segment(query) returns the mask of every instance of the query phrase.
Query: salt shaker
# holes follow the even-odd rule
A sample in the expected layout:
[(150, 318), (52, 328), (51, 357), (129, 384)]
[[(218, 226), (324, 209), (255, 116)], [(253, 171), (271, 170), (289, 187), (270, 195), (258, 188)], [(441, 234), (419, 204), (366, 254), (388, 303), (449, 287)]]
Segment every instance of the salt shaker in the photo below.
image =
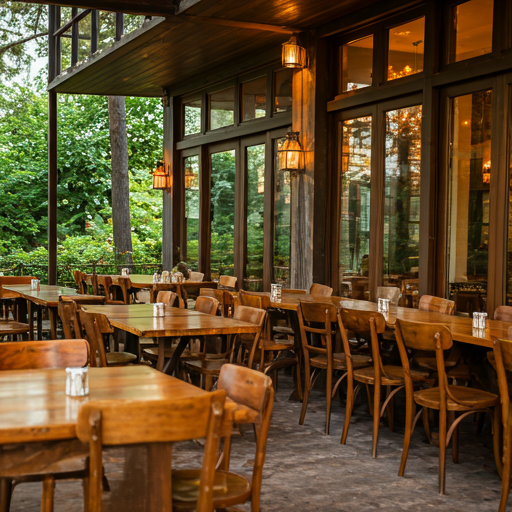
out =
[(88, 367), (67, 367), (66, 370), (66, 395), (71, 396), (85, 396), (89, 394), (88, 373)]

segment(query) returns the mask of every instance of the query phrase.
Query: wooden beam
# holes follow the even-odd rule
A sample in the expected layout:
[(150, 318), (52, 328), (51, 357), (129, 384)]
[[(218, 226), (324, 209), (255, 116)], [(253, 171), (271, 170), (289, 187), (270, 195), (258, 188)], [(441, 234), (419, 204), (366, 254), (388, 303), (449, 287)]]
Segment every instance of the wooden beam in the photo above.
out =
[(89, 9), (85, 9), (78, 14), (76, 15), (67, 23), (54, 32), (53, 36), (57, 37), (62, 35), (70, 29), (73, 25), (73, 23), (78, 22), (88, 15), (93, 10)]
[(57, 93), (49, 90), (48, 95), (48, 197), (48, 284), (53, 285), (57, 284), (57, 180)]

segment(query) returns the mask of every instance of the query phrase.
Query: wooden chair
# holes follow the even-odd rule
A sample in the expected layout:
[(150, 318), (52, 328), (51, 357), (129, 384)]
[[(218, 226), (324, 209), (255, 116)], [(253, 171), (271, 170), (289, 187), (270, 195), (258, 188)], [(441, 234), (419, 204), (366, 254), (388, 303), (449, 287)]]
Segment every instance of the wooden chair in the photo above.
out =
[(148, 445), (148, 470), (152, 469), (156, 474), (150, 479), (149, 498), (149, 511), (172, 511), (171, 470), (172, 443), (199, 438), (205, 438), (202, 469), (198, 471), (198, 494), (193, 506), (197, 512), (212, 512), (213, 508), (212, 501), (216, 460), (224, 413), (225, 391), (221, 390), (200, 396), (178, 400), (124, 401), (105, 400), (85, 403), (79, 410), (77, 425), (77, 436), (79, 440), (89, 445), (89, 480), (88, 485), (89, 503), (88, 512), (102, 512), (102, 488), (101, 483), (103, 446), (114, 446), (140, 444)]
[[(503, 430), (503, 453), (502, 484), (499, 512), (505, 512), (510, 491), (510, 484), (512, 460), (512, 423), (510, 403), (510, 390), (508, 384), (512, 370), (512, 342), (498, 339), (494, 341), (494, 366), (497, 373), (501, 404), (501, 410)], [(499, 309), (508, 306), (500, 306)]]
[[(344, 345), (345, 353), (333, 353), (332, 324), (337, 321), (337, 311), (334, 305), (319, 303), (301, 302), (298, 311), (298, 317), (302, 342), (305, 380), (303, 401), (299, 424), (303, 425), (307, 409), (309, 394), (320, 371), (326, 370), (326, 434), (329, 434), (331, 407), (331, 401), (342, 380), (346, 377), (349, 391), (353, 390), (353, 367), (363, 367), (371, 364), (371, 357), (357, 355), (351, 356), (349, 347)], [(334, 370), (340, 370), (345, 373), (338, 379), (333, 388), (332, 383), (332, 378)], [(320, 336), (320, 344), (315, 345), (312, 337), (315, 334)], [(310, 368), (314, 369), (312, 374)], [(347, 397), (347, 408), (349, 399)]]
[[(382, 313), (355, 310), (340, 308), (341, 324), (345, 331), (350, 331), (368, 340), (371, 351), (373, 366), (354, 370), (354, 380), (359, 383), (354, 390), (354, 399), (362, 385), (366, 385), (369, 397), (369, 386), (373, 386), (373, 413), (372, 455), (375, 459), (377, 455), (378, 436), (380, 420), (387, 409), (388, 416), (388, 425), (391, 432), (394, 428), (393, 396), (405, 386), (403, 367), (383, 364), (380, 352), (380, 335), (385, 331), (385, 321)], [(416, 380), (428, 379), (428, 373), (416, 371), (411, 371)], [(386, 386), (386, 396), (383, 404), (381, 405), (382, 386)], [(350, 422), (350, 417), (352, 410), (347, 408), (345, 422)], [(348, 425), (346, 424), (343, 431), (348, 433)], [(347, 439), (342, 437), (342, 444)]]
[(219, 301), (219, 310), (221, 315), (226, 318), (232, 317), (234, 309), (234, 302), (233, 295), (227, 290), (223, 290), (211, 288), (201, 288), (199, 291), (199, 296), (207, 296), (215, 298)]
[(316, 283), (313, 283), (310, 288), (309, 294), (313, 295), (327, 297), (331, 296), (333, 292), (332, 288), (325, 285), (320, 284)]
[(81, 336), (81, 329), (78, 312), (77, 304), (73, 301), (63, 301), (61, 296), (58, 305), (58, 314), (61, 320), (63, 330), (64, 338), (69, 339), (75, 339)]
[(503, 305), (497, 307), (494, 313), (494, 320), (498, 320), (508, 322), (512, 322), (512, 306), (507, 306)]
[(219, 278), (218, 288), (220, 289), (224, 289), (232, 291), (236, 291), (237, 285), (237, 278), (233, 276), (221, 275)]
[(106, 304), (125, 304), (125, 300), (117, 300), (114, 296), (112, 290), (112, 279), (110, 275), (95, 275), (97, 286), (97, 293), (106, 297)]
[(73, 276), (77, 286), (78, 293), (83, 294), (87, 294), (87, 285), (84, 273), (78, 270), (73, 271)]
[[(0, 450), (0, 511), (7, 512), (9, 508), (13, 487), (25, 481), (43, 481), (43, 486), (41, 508), (41, 512), (53, 512), (53, 500), (55, 480), (86, 478), (86, 453), (81, 443), (74, 439), (48, 443), (30, 443), (22, 445), (10, 445), (8, 450)], [(87, 366), (89, 358), (89, 346), (86, 340), (49, 340), (41, 341), (6, 343), (0, 344), (0, 370), (23, 370), (44, 369)]]
[[(232, 425), (227, 425), (220, 468), (215, 474), (215, 480), (213, 494), (213, 508), (217, 510), (224, 509), (250, 501), (252, 512), (260, 512), (260, 496), (262, 480), (262, 474), (265, 458), (267, 440), (274, 399), (274, 391), (269, 377), (250, 369), (230, 364), (225, 364), (220, 371), (217, 389), (226, 391), (228, 405), (234, 405), (237, 409), (242, 408), (248, 410), (248, 416), (253, 418), (256, 436), (256, 451), (251, 479), (229, 471), (230, 455), (230, 437)], [(173, 504), (174, 510), (193, 510), (194, 499), (197, 495), (200, 469), (190, 469), (172, 471)]]
[(423, 295), (420, 299), (418, 307), (419, 310), (434, 312), (451, 315), (455, 315), (455, 302), (450, 300), (429, 295)]
[[(106, 352), (103, 335), (104, 333), (101, 326), (107, 326), (111, 329), (108, 319), (105, 315), (97, 313), (88, 313), (83, 310), (79, 310), (79, 319), (82, 326), (85, 329), (86, 337), (90, 344), (91, 350), (91, 360), (90, 364), (92, 367), (123, 366), (135, 362), (138, 356), (125, 352)], [(108, 333), (112, 332), (109, 329)]]
[(162, 290), (158, 292), (155, 303), (163, 303), (168, 306), (172, 307), (177, 305), (180, 309), (184, 309), (184, 302), (182, 298), (177, 295), (177, 293), (170, 291)]
[(25, 322), (26, 308), (24, 307), (26, 302), (25, 299), (19, 298), (17, 294), (3, 288), (4, 285), (29, 285), (32, 279), (37, 279), (33, 276), (0, 276), (0, 303), (3, 312), (2, 317), (9, 320), (9, 313), (12, 312), (13, 319), (19, 322)]
[(194, 309), (196, 311), (215, 316), (217, 313), (219, 302), (216, 298), (205, 296), (199, 296), (196, 301)]
[[(185, 370), (190, 373), (195, 373), (203, 376), (205, 382), (204, 386), (207, 391), (212, 387), (213, 378), (218, 377), (224, 364), (231, 362), (229, 358), (232, 356), (236, 339), (241, 335), (236, 335), (235, 339), (231, 339), (226, 353), (218, 355), (213, 359), (206, 357), (200, 360), (184, 361)], [(244, 306), (238, 306), (235, 310), (234, 319), (258, 325), (260, 329), (256, 334), (254, 338), (253, 345), (257, 345), (262, 332), (265, 316), (265, 310)]]
[(189, 281), (198, 282), (202, 282), (204, 277), (204, 273), (191, 271), (189, 275)]
[(13, 320), (7, 319), (9, 320), (0, 320), (0, 340), (6, 337), (11, 341), (28, 340), (30, 328), (28, 324), (19, 322)]
[(397, 306), (401, 295), (400, 289), (397, 287), (392, 287), (380, 286), (377, 289), (377, 298), (387, 299), (390, 300), (390, 304)]
[[(487, 412), (494, 407), (494, 444), (495, 456), (499, 471), (501, 470), (499, 459), (499, 396), (484, 391), (463, 386), (449, 385), (445, 369), (444, 352), (452, 348), (452, 339), (449, 329), (442, 324), (406, 321), (396, 319), (396, 336), (404, 371), (406, 391), (406, 426), (402, 456), (399, 472), (399, 476), (403, 476), (408, 454), (410, 439), (416, 423), (422, 412), (422, 408), (414, 417), (415, 403), (426, 409), (439, 410), (439, 494), (445, 494), (445, 470), (446, 448), (453, 434), (452, 453), (454, 462), (458, 462), (458, 425), (463, 418), (476, 412)], [(414, 391), (413, 387), (415, 379), (414, 374), (410, 367), (407, 349), (435, 351), (439, 384), (435, 387)], [(447, 415), (451, 424), (447, 433)], [(462, 413), (459, 417), (455, 417), (457, 413)]]

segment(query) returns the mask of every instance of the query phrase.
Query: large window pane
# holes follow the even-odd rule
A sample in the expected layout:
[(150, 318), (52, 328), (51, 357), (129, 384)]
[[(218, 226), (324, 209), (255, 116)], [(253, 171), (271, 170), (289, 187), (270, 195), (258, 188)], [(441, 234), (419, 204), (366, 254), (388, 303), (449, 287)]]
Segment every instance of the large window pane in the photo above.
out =
[(392, 80), (423, 71), (424, 35), (425, 17), (421, 18), (393, 28), (389, 30), (388, 37), (388, 80)]
[(384, 236), (384, 260), (383, 264), (384, 284), (401, 287), (403, 281), (417, 278), (419, 265), (420, 181), (421, 122), (422, 114), (422, 106), (414, 106), (386, 112), (386, 140), (385, 185)]
[(493, 0), (471, 0), (453, 7), (452, 11), (453, 25), (452, 46), (450, 58), (450, 62), (456, 62), (492, 52), (493, 10)]
[(457, 301), (457, 310), (469, 312), (485, 308), (487, 283), (489, 223), (489, 187), (491, 176), (491, 105), (492, 91), (485, 91), (453, 98), (451, 102), (450, 169), (449, 180), (450, 194), (449, 199), (448, 264), (449, 297)]
[(354, 41), (342, 46), (341, 64), (342, 68), (342, 92), (360, 89), (372, 85), (373, 48), (373, 36), (370, 36)]
[(185, 219), (186, 245), (182, 251), (184, 259), (192, 270), (198, 270), (198, 264), (199, 228), (199, 201), (200, 197), (199, 188), (199, 155), (194, 155), (184, 159), (185, 205)]
[(368, 299), (369, 248), (370, 226), (370, 189), (371, 167), (371, 116), (343, 121), (342, 130), (341, 191), (340, 275), (340, 288), (343, 295), (357, 299)]
[(291, 197), (290, 176), (290, 172), (283, 172), (279, 170), (277, 152), (278, 149), (285, 139), (277, 139), (274, 145), (274, 153), (275, 157), (274, 162), (275, 186), (274, 201), (274, 243), (273, 282), (283, 284), (284, 287), (289, 287), (290, 247), (290, 217)]
[(293, 69), (282, 69), (274, 72), (274, 113), (286, 112), (292, 110), (292, 91)]
[(246, 276), (244, 284), (244, 289), (255, 291), (263, 291), (263, 254), (264, 232), (264, 206), (265, 162), (265, 144), (248, 147), (246, 151), (248, 179), (247, 222), (247, 253)]
[(212, 277), (216, 278), (220, 275), (233, 275), (234, 253), (234, 227), (235, 205), (235, 150), (220, 152), (211, 154), (211, 271)]
[(242, 121), (248, 121), (253, 119), (265, 117), (266, 113), (266, 108), (267, 80), (266, 75), (262, 77), (242, 84)]
[(212, 130), (227, 126), (234, 125), (234, 96), (235, 92), (234, 87), (232, 87), (210, 94), (209, 95), (210, 119), (210, 129)]
[(201, 131), (201, 98), (193, 98), (195, 99), (183, 100), (184, 116), (184, 123), (183, 132), (184, 136), (200, 133)]

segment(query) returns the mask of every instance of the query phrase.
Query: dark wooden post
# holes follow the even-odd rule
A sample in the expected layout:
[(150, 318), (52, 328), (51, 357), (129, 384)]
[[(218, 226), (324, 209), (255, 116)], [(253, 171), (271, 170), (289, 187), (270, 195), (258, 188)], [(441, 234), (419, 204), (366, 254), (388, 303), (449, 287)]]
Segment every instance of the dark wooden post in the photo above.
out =
[(122, 37), (124, 30), (124, 13), (117, 12), (116, 14), (115, 12), (115, 37), (116, 41), (119, 41)]
[(94, 54), (98, 50), (99, 38), (99, 10), (92, 10), (91, 13), (91, 54)]
[[(78, 62), (79, 40), (79, 22), (75, 20), (72, 24), (72, 36), (71, 59), (71, 66), (74, 66)], [(71, 15), (73, 20), (77, 16), (78, 10), (75, 6), (74, 8), (73, 6)]]

